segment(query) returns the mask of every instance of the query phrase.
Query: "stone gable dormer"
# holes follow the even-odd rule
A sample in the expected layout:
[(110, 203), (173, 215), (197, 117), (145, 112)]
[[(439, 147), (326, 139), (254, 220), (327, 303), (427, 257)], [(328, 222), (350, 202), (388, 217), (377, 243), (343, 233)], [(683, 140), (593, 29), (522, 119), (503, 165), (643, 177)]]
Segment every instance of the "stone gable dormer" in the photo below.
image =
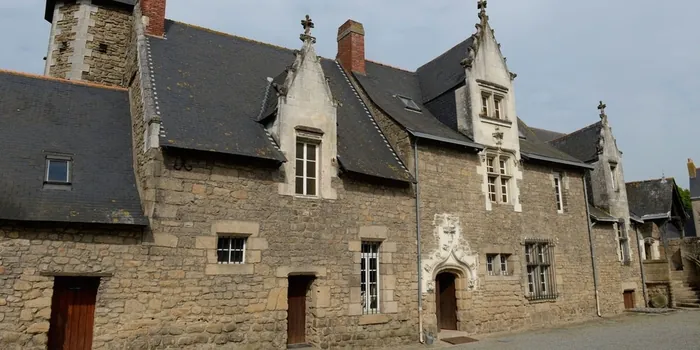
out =
[(314, 45), (317, 40), (309, 34), (313, 24), (309, 16), (303, 21), (306, 31), (300, 36), (303, 43), (301, 50), (297, 51), (294, 63), (287, 69), (286, 76), (280, 83), (271, 83), (277, 94), (277, 113), (273, 122), (268, 125), (268, 130), (278, 143), (287, 160), (282, 166), (285, 174), (284, 181), (279, 183), (279, 194), (313, 198), (335, 199), (338, 195), (331, 185), (332, 179), (338, 177), (337, 158), (337, 115), (336, 104), (322, 67), (320, 58), (316, 53)]

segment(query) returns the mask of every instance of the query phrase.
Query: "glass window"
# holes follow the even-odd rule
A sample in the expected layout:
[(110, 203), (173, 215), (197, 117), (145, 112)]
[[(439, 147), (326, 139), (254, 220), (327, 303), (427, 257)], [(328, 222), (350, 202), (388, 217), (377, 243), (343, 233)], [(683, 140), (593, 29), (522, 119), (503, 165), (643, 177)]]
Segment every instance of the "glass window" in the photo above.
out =
[(63, 159), (54, 159), (48, 158), (46, 165), (46, 181), (56, 183), (70, 183), (70, 161)]
[(549, 242), (537, 241), (526, 241), (525, 246), (525, 250), (527, 269), (528, 298), (533, 300), (550, 299), (554, 299), (557, 297), (556, 290), (556, 283), (552, 269), (553, 255), (552, 249)]
[(561, 190), (561, 177), (559, 174), (555, 174), (554, 178), (555, 190), (555, 196), (557, 212), (562, 213), (563, 213), (562, 188)]
[(242, 237), (219, 237), (217, 245), (217, 262), (220, 264), (243, 264), (245, 259), (245, 246), (246, 238)]
[(313, 143), (309, 143), (301, 141), (297, 141), (296, 147), (295, 178), (295, 194), (314, 196), (317, 194), (317, 189), (318, 185), (317, 178), (318, 169), (317, 165), (318, 151), (318, 145)]
[(379, 313), (379, 272), (378, 263), (379, 242), (362, 242), (361, 247), (361, 291), (363, 311), (364, 314), (374, 314)]

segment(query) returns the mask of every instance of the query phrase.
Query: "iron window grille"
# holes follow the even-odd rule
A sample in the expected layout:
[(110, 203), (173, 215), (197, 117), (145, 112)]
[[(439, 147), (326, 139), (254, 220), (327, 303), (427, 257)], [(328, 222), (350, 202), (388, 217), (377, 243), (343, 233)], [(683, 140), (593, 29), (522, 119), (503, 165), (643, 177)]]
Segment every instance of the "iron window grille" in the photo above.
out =
[(557, 298), (556, 281), (554, 271), (554, 265), (553, 244), (547, 240), (527, 240), (525, 243), (525, 257), (527, 269), (527, 299), (532, 300), (552, 300)]
[(219, 237), (217, 247), (217, 262), (220, 264), (241, 264), (245, 263), (245, 254), (246, 238), (242, 237)]
[(297, 140), (296, 146), (295, 181), (295, 193), (301, 195), (316, 196), (317, 194), (318, 180), (318, 168), (317, 164), (318, 154), (318, 144)]
[(361, 291), (363, 314), (375, 314), (379, 313), (379, 255), (379, 250), (380, 242), (362, 242), (361, 251)]

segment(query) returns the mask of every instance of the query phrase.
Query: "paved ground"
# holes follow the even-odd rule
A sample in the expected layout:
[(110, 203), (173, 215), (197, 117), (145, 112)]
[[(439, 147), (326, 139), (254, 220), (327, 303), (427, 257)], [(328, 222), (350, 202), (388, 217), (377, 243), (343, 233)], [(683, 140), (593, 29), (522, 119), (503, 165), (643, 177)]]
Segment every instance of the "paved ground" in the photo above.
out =
[[(449, 347), (449, 349), (469, 350), (474, 349), (523, 350), (534, 349), (541, 350), (548, 349), (581, 350), (598, 349), (596, 350), (648, 349), (700, 350), (700, 311), (682, 310), (668, 314), (631, 314), (609, 319), (600, 319), (582, 324), (572, 325), (560, 328), (507, 335), (500, 335), (483, 339), (478, 342)], [(422, 347), (428, 349), (434, 347)]]

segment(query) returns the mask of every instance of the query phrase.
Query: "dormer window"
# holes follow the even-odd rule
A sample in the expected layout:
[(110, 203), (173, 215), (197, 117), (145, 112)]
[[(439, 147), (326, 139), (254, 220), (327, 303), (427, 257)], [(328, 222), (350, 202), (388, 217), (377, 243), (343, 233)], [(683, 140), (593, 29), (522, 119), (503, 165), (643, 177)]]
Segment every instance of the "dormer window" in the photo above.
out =
[(504, 120), (508, 119), (506, 117), (504, 102), (504, 96), (499, 94), (488, 92), (482, 92), (481, 97), (481, 116), (484, 117)]
[(50, 156), (46, 158), (46, 163), (45, 182), (55, 184), (71, 184), (71, 159), (67, 157)]
[(414, 100), (408, 97), (402, 96), (398, 96), (398, 97), (402, 102), (404, 105), (406, 109), (416, 112), (421, 112), (421, 108), (416, 104)]

